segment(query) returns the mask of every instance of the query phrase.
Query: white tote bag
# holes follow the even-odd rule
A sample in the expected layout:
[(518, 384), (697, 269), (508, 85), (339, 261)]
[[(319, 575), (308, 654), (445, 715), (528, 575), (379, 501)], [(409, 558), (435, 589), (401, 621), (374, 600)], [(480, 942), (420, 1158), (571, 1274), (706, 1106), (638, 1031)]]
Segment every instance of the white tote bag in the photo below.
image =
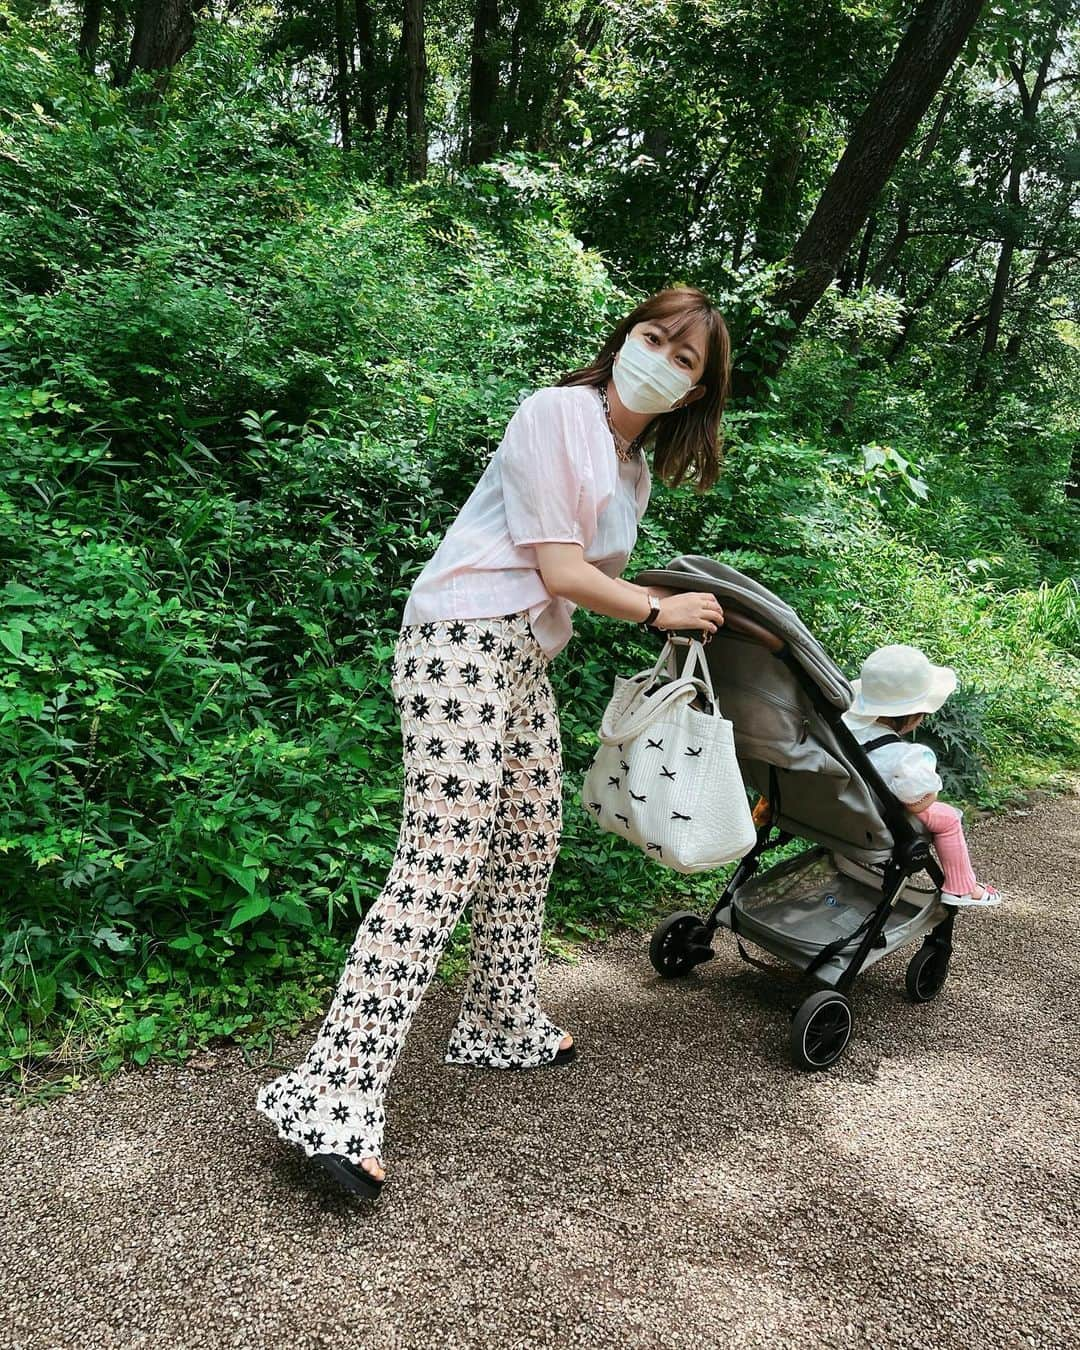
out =
[[(702, 642), (691, 637), (682, 675), (657, 685), (661, 667), (675, 654), (670, 637), (653, 668), (628, 677), (618, 675), (600, 727), (600, 746), (584, 778), (580, 802), (599, 827), (630, 840), (655, 860), (686, 874), (711, 869), (745, 855), (756, 841), (756, 831), (734, 748), (732, 723), (718, 709)], [(707, 711), (690, 706), (701, 695), (707, 702)], [(693, 673), (698, 666), (704, 678)]]

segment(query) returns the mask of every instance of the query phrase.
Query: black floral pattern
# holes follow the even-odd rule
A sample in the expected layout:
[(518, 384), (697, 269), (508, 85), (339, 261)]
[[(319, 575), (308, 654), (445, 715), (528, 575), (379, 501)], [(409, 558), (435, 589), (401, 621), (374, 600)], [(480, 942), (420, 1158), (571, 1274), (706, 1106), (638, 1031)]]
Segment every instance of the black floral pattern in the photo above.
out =
[(436, 621), (403, 626), (395, 648), (391, 689), (402, 723), (405, 794), (397, 850), (381, 894), (360, 925), (318, 1036), (302, 1063), (258, 1089), (255, 1106), (273, 1122), (280, 1136), (310, 1153), (335, 1152), (355, 1160), (382, 1154), (385, 1090), (416, 1007), (429, 983), (443, 948), (466, 903), (472, 905), (472, 949), (465, 993), (446, 1056), (447, 1063), (512, 1069), (534, 1067), (553, 1059), (565, 1033), (538, 1006), (536, 975), (547, 886), (559, 850), (562, 821), (562, 764), (558, 714), (547, 672), (548, 661), (523, 612), (489, 619)]

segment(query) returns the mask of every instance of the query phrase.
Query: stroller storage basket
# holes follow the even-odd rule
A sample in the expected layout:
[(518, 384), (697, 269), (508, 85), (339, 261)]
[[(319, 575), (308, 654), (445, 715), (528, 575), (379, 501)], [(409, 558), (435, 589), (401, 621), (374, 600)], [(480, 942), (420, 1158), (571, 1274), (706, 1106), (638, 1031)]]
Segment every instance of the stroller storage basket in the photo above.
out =
[[(857, 868), (818, 845), (755, 876), (733, 893), (730, 910), (720, 914), (720, 922), (797, 969), (805, 969), (823, 949), (845, 935), (853, 935), (881, 903), (881, 878), (870, 869)], [(923, 935), (946, 917), (934, 885), (917, 886), (909, 879), (892, 905), (879, 937), (863, 963), (863, 968)], [(858, 943), (854, 937), (817, 971), (817, 978), (824, 984), (836, 984)]]

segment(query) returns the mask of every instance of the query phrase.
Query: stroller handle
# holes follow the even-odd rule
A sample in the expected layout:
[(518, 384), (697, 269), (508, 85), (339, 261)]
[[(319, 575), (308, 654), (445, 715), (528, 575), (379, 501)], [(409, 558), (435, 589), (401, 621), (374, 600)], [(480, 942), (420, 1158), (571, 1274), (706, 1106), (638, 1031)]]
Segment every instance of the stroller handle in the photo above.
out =
[(729, 608), (725, 603), (723, 626), (760, 644), (774, 654), (780, 653), (785, 647), (784, 640), (757, 622), (735, 609)]

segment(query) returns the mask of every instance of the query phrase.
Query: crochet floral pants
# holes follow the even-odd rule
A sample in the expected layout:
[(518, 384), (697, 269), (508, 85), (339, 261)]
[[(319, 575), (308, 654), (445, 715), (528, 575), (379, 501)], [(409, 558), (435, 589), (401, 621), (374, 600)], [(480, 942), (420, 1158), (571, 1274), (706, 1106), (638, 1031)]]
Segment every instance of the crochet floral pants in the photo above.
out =
[(354, 1160), (381, 1155), (386, 1087), (412, 1018), (457, 919), (471, 900), (471, 957), (464, 997), (446, 1056), (447, 1063), (509, 1069), (534, 1067), (552, 1059), (565, 1033), (545, 1016), (537, 1001), (536, 974), (547, 885), (559, 849), (562, 818), (560, 722), (547, 672), (549, 659), (532, 634), (525, 611), (500, 617), (404, 625), (396, 643), (391, 688), (401, 719), (405, 769), (403, 815), (396, 852), (381, 894), (359, 926), (322, 1028), (301, 1064), (257, 1090), (256, 1104), (287, 1141), (301, 1145), (307, 1154), (334, 1152)]

